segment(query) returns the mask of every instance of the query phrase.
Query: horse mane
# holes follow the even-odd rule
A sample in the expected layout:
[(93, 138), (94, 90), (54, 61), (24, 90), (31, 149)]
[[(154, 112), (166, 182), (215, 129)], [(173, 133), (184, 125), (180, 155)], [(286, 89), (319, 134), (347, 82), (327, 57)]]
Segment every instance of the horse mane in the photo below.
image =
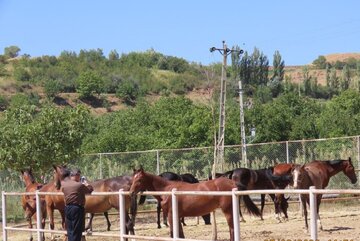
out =
[(341, 164), (344, 160), (338, 159), (334, 160), (331, 160), (325, 161), (328, 165), (332, 166)]

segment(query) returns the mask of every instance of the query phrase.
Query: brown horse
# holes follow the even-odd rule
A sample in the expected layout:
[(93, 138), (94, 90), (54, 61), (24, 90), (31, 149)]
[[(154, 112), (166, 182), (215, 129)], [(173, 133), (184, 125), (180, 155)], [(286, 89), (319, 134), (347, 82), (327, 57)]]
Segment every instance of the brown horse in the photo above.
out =
[[(112, 208), (119, 210), (119, 199), (118, 195), (103, 195), (97, 196), (87, 195), (84, 209), (85, 207), (85, 212), (90, 213), (98, 213), (105, 212)], [(94, 182), (90, 183), (93, 187), (95, 192), (118, 192), (121, 188), (125, 191), (129, 191), (131, 184), (131, 176), (119, 176), (113, 178), (98, 180)], [(66, 166), (58, 165), (54, 165), (54, 178), (56, 185), (59, 191), (61, 184), (61, 180), (63, 180), (63, 174), (66, 170)], [(133, 222), (129, 218), (128, 211), (130, 207), (130, 197), (126, 195), (125, 199), (126, 217), (126, 233), (131, 232), (129, 233), (134, 234)], [(87, 225), (91, 227), (92, 218)]]
[[(199, 180), (189, 173), (181, 174), (180, 175), (172, 172), (164, 172), (159, 175), (160, 176), (165, 179), (171, 181), (181, 181), (189, 183), (199, 183)], [(159, 196), (157, 207), (157, 220), (158, 228), (161, 228), (160, 221), (161, 203), (161, 199)], [(210, 215), (209, 213), (207, 214), (202, 216), (203, 219), (206, 225), (210, 225), (211, 223), (210, 219)], [(163, 213), (163, 224), (168, 227), (166, 213)], [(183, 217), (181, 220), (183, 226), (186, 226), (186, 222), (185, 224), (184, 219)]]
[[(348, 160), (337, 160), (323, 161), (315, 160), (311, 162), (301, 166), (295, 166), (292, 171), (293, 178), (294, 188), (301, 189), (307, 189), (311, 186), (314, 186), (318, 189), (322, 189), (326, 188), (328, 184), (331, 177), (342, 171), (350, 180), (353, 185), (357, 182), (357, 177), (350, 156)], [(309, 194), (300, 194), (305, 222), (305, 229), (308, 230), (307, 213), (306, 203), (309, 204)], [(317, 202), (317, 218), (319, 225), (319, 227), (322, 231), (322, 227), (319, 214), (319, 207), (321, 202), (322, 194), (316, 194)]]
[[(28, 222), (28, 226), (31, 230), (33, 226), (32, 223), (32, 218), (33, 216), (35, 223), (36, 221), (36, 199), (35, 195), (24, 195), (22, 197), (21, 196), (22, 206), (25, 212), (25, 217)], [(30, 168), (21, 171), (23, 180), (25, 184), (25, 192), (35, 192), (35, 191), (40, 189), (43, 185), (39, 183), (36, 182), (32, 172), (32, 168)], [(41, 224), (43, 230), (45, 226), (46, 215), (45, 200), (41, 198), (41, 213), (42, 217)], [(32, 233), (30, 235), (30, 241), (32, 241), (33, 240)], [(42, 240), (45, 240), (45, 237), (43, 233)]]
[[(47, 215), (49, 219), (49, 225), (51, 230), (54, 230), (55, 225), (54, 220), (54, 209), (58, 210), (61, 216), (61, 219), (62, 227), (65, 231), (65, 206), (64, 197), (61, 195), (44, 195), (46, 210)], [(52, 181), (44, 185), (43, 186), (39, 191), (42, 192), (62, 192), (56, 188), (56, 184), (54, 180), (52, 180)], [(51, 240), (54, 240), (55, 238), (52, 232), (51, 234)]]
[[(133, 217), (132, 220), (135, 220), (136, 208), (136, 194), (141, 191), (169, 191), (175, 188), (180, 191), (230, 191), (236, 187), (235, 183), (227, 178), (221, 177), (216, 179), (193, 184), (190, 184), (185, 182), (169, 181), (161, 177), (146, 172), (141, 168), (138, 170), (134, 170), (133, 181), (130, 190), (132, 201), (132, 208), (131, 208)], [(183, 217), (192, 217), (201, 216), (209, 213), (217, 208), (220, 208), (224, 214), (228, 224), (230, 233), (230, 240), (234, 241), (234, 231), (232, 211), (232, 196), (207, 196), (209, 195), (200, 196), (178, 195), (179, 238), (185, 238), (180, 220)], [(161, 196), (162, 201), (161, 204), (163, 211), (168, 214), (171, 236), (173, 236), (173, 226), (172, 213), (171, 196)], [(247, 206), (250, 213), (254, 213), (256, 212)]]

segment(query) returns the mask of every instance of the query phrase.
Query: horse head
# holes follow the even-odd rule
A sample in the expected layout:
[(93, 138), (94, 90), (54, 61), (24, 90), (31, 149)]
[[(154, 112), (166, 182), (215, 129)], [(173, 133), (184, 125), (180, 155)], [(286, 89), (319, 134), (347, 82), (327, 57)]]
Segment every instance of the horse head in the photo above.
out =
[(21, 170), (23, 180), (26, 186), (30, 185), (28, 184), (33, 184), (35, 183), (35, 179), (31, 168), (26, 168), (28, 169)]
[(65, 166), (67, 165), (53, 165), (54, 171), (54, 178), (55, 186), (57, 190), (60, 190), (61, 186), (61, 181), (70, 176), (70, 170)]
[(291, 173), (293, 178), (293, 182), (292, 184), (295, 189), (296, 189), (300, 188), (303, 181), (303, 179), (305, 175), (306, 171), (305, 169), (305, 165), (295, 165), (292, 169)]
[(357, 176), (355, 172), (355, 169), (353, 165), (350, 156), (348, 160), (344, 160), (343, 163), (344, 167), (343, 172), (350, 180), (352, 184), (355, 184), (357, 181)]

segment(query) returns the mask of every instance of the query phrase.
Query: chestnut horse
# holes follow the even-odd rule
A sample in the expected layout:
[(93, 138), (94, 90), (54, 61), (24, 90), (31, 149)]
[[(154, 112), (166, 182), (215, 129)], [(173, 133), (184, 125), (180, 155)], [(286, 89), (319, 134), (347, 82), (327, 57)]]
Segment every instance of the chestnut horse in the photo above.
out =
[[(61, 216), (61, 221), (62, 227), (65, 231), (65, 208), (64, 197), (61, 195), (41, 195), (41, 197), (45, 199), (45, 203), (46, 211), (49, 221), (49, 225), (51, 230), (54, 230), (55, 225), (54, 218), (54, 209), (58, 210)], [(59, 192), (61, 191), (57, 189), (55, 185), (55, 181), (53, 179), (52, 181), (42, 186), (39, 191), (42, 192)], [(51, 235), (51, 240), (55, 240), (54, 234), (52, 232)]]
[[(21, 197), (22, 205), (22, 206), (25, 212), (25, 217), (28, 222), (28, 226), (31, 230), (33, 226), (32, 223), (32, 218), (33, 216), (35, 223), (36, 221), (36, 199), (35, 195), (24, 195)], [(32, 168), (21, 170), (23, 180), (26, 188), (25, 187), (25, 192), (35, 192), (35, 191), (40, 189), (43, 185), (39, 183), (36, 182), (32, 172)], [(46, 215), (45, 200), (41, 198), (41, 213), (42, 217), (41, 224), (43, 230), (45, 226)], [(33, 240), (32, 233), (30, 233), (30, 241), (32, 241)], [(42, 240), (45, 240), (45, 237), (43, 233), (42, 236)]]
[[(119, 195), (103, 195), (97, 196), (87, 195), (85, 205), (85, 212), (92, 213), (98, 213), (105, 212), (112, 208), (119, 210)], [(120, 176), (112, 178), (99, 180), (94, 182), (90, 183), (93, 187), (95, 192), (118, 192), (121, 188), (125, 191), (129, 191), (131, 184), (131, 176)], [(58, 190), (60, 190), (61, 182), (64, 178), (64, 174), (66, 171), (66, 166), (60, 165), (53, 165), (54, 171), (54, 176), (55, 184)], [(128, 211), (130, 207), (130, 197), (126, 195), (125, 199), (126, 215), (126, 233), (130, 232), (131, 234), (135, 234), (133, 226), (129, 216)], [(92, 218), (89, 222), (88, 226), (92, 226), (91, 225)]]
[[(189, 183), (199, 183), (199, 180), (189, 173), (181, 174), (180, 175), (172, 172), (165, 172), (158, 175), (165, 179), (171, 181), (181, 181)], [(161, 228), (160, 222), (161, 204), (161, 198), (157, 196), (157, 202), (158, 200), (157, 207), (157, 220), (158, 228)], [(207, 214), (202, 216), (203, 219), (206, 225), (210, 225), (211, 224), (210, 219), (210, 213)], [(168, 227), (167, 221), (167, 217), (165, 212), (163, 212), (163, 224)], [(186, 226), (185, 221), (184, 223), (184, 218), (182, 218), (181, 221), (184, 226)]]
[[(325, 189), (327, 186), (331, 177), (342, 171), (350, 180), (353, 185), (357, 182), (357, 178), (354, 167), (352, 163), (350, 156), (348, 160), (333, 160), (325, 161), (315, 160), (311, 162), (301, 166), (295, 166), (292, 171), (293, 178), (294, 188), (299, 189), (307, 189), (311, 186), (314, 186), (318, 189)], [(307, 210), (306, 203), (309, 204), (309, 194), (300, 194), (305, 222), (305, 229), (308, 230), (307, 214)], [(322, 194), (316, 194), (317, 202), (317, 218), (320, 230), (322, 230), (322, 227), (319, 214), (319, 207), (321, 202)]]
[[(130, 189), (132, 200), (132, 220), (135, 220), (137, 202), (136, 201), (136, 193), (143, 191), (169, 191), (175, 188), (180, 191), (230, 191), (236, 187), (235, 183), (227, 178), (221, 177), (216, 179), (193, 184), (190, 184), (185, 182), (169, 181), (161, 177), (146, 172), (141, 168), (138, 170), (134, 170), (133, 178), (133, 182)], [(230, 236), (230, 240), (234, 241), (234, 231), (232, 211), (232, 196), (216, 196), (200, 195), (196, 196), (190, 195), (178, 195), (178, 214), (179, 220), (183, 217), (192, 217), (201, 216), (209, 213), (217, 208), (220, 208), (224, 214), (229, 228)], [(165, 196), (161, 196), (162, 201), (161, 204), (163, 211), (168, 214), (170, 227), (170, 233), (173, 237), (173, 228), (172, 213), (171, 196), (163, 195)], [(184, 239), (184, 235), (181, 223), (179, 221), (179, 237)], [(256, 214), (258, 213), (247, 206), (250, 213)]]

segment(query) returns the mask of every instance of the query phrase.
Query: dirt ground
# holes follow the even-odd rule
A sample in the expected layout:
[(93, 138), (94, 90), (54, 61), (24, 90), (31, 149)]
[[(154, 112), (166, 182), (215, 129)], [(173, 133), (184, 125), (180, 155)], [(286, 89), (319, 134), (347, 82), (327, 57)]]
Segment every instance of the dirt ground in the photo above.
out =
[[(246, 222), (240, 224), (241, 240), (254, 241), (262, 241), (274, 239), (275, 241), (286, 240), (297, 241), (310, 240), (310, 234), (304, 232), (304, 220), (300, 213), (298, 203), (292, 203), (289, 209), (289, 221), (278, 223), (274, 217), (272, 205), (266, 205), (265, 210), (264, 221), (246, 214), (244, 215)], [(333, 203), (327, 202), (322, 203), (320, 209), (320, 214), (324, 230), (318, 232), (318, 241), (325, 241), (346, 240), (360, 241), (360, 201), (350, 201)], [(169, 229), (165, 227), (157, 229), (155, 213), (149, 214), (141, 214), (137, 217), (135, 230), (137, 235), (143, 236), (164, 237), (169, 237)], [(184, 228), (185, 237), (191, 239), (211, 240), (211, 225), (204, 225), (203, 220), (199, 218), (199, 224), (197, 224), (197, 218), (185, 218), (187, 224)], [(112, 233), (116, 235), (119, 231), (119, 224), (117, 215), (110, 215), (112, 226), (110, 232), (106, 231), (106, 224), (103, 216), (96, 216), (94, 220), (94, 232), (98, 232), (106, 234)], [(218, 240), (229, 240), (228, 226), (220, 210), (216, 213), (218, 233)], [(8, 232), (8, 241), (19, 241), (28, 240), (29, 232), (13, 231)], [(118, 240), (118, 238), (87, 236), (87, 241), (103, 241)], [(56, 241), (64, 240), (58, 235)], [(46, 240), (50, 240), (50, 235), (46, 234)], [(55, 227), (60, 228), (59, 222)], [(36, 241), (36, 232), (34, 236)]]

